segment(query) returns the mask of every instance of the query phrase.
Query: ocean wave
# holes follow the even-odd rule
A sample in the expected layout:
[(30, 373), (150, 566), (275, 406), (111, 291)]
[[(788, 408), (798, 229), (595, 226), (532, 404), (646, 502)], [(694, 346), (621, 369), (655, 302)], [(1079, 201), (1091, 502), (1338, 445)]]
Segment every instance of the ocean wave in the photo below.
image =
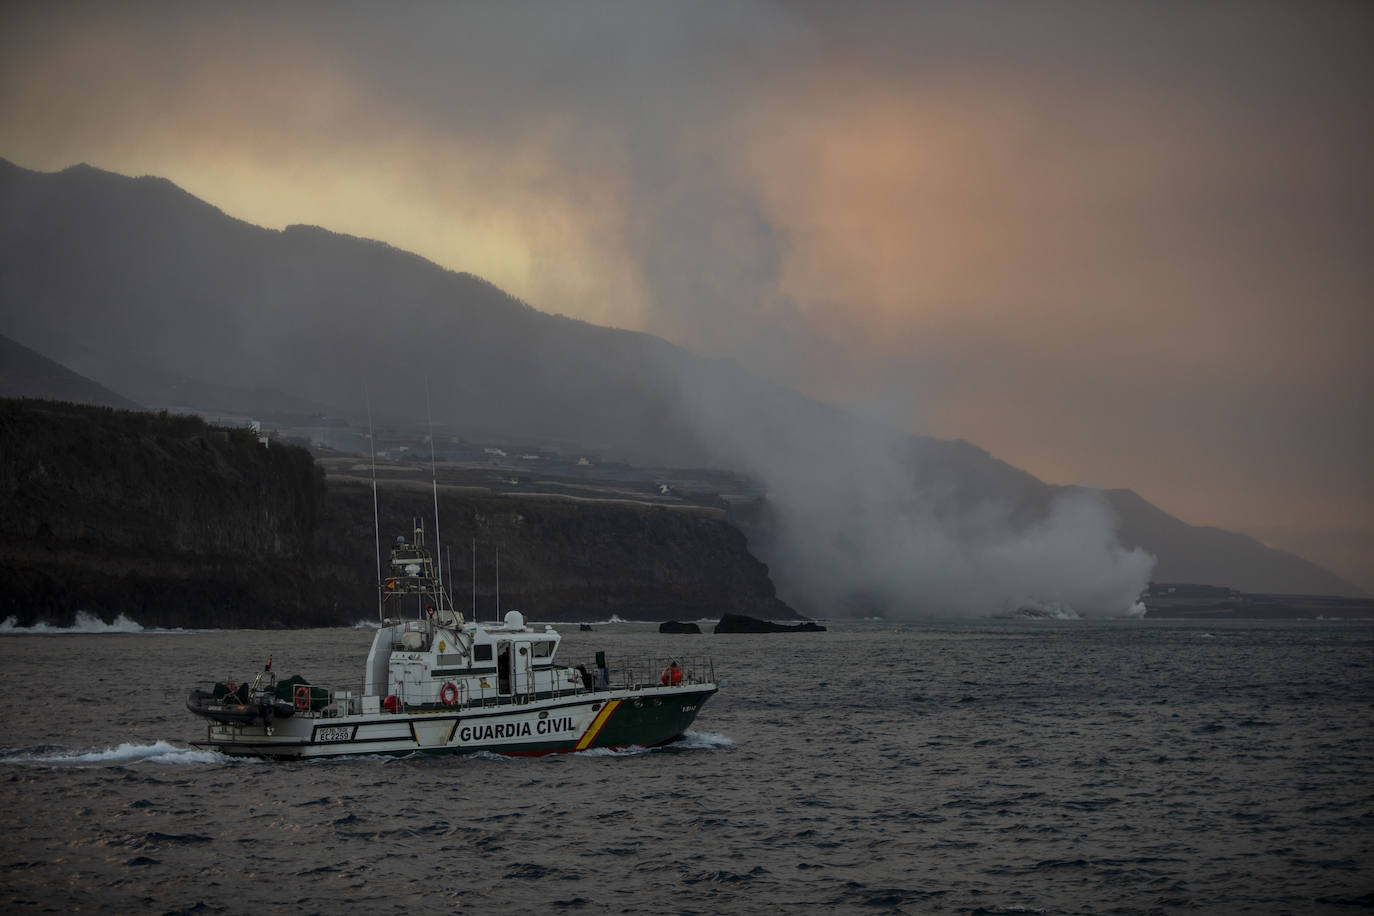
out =
[(531, 620), (530, 623), (552, 623), (555, 627), (564, 626), (582, 625), (605, 626), (619, 624), (635, 624), (650, 623), (654, 621), (629, 620), (625, 619), (616, 614), (612, 614), (609, 618), (603, 619), (576, 621), (539, 621)]
[(1078, 620), (1082, 617), (1070, 606), (1058, 601), (1032, 601), (1024, 603), (1014, 611), (1006, 616), (1012, 619), (1023, 620)]
[(654, 748), (633, 745), (625, 748), (594, 748), (573, 752), (576, 756), (585, 757), (626, 757), (637, 756), (653, 752)]
[(594, 757), (623, 757), (665, 752), (676, 752), (696, 750), (712, 750), (735, 746), (734, 742), (726, 736), (713, 733), (688, 731), (679, 739), (668, 744), (654, 747), (647, 747), (635, 745), (622, 748), (594, 748), (574, 753), (579, 756)]
[(56, 765), (72, 765), (103, 764), (116, 765), (145, 762), (163, 765), (214, 764), (225, 762), (228, 758), (216, 751), (176, 746), (162, 739), (150, 745), (123, 743), (117, 747), (81, 753), (50, 754), (37, 756), (4, 757), (3, 762), (14, 763)]
[(124, 633), (169, 632), (160, 630), (146, 630), (143, 626), (121, 614), (111, 623), (106, 623), (93, 614), (79, 610), (71, 627), (63, 627), (41, 622), (29, 627), (17, 626), (17, 617), (11, 616), (0, 622), (0, 633), (11, 634), (89, 634)]
[(680, 748), (703, 749), (720, 749), (734, 746), (734, 742), (729, 738), (719, 733), (687, 731), (675, 745)]

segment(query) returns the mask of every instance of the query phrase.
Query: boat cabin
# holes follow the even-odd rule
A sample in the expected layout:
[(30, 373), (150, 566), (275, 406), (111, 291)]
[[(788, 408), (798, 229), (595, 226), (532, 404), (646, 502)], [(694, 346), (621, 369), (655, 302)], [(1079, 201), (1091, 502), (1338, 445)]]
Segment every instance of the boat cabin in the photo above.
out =
[(368, 655), (363, 696), (408, 709), (425, 708), (441, 709), (522, 701), (576, 692), (585, 686), (576, 671), (554, 664), (561, 636), (547, 624), (541, 632), (527, 625), (520, 611), (510, 611), (501, 623), (465, 623), (459, 618), (447, 618), (441, 622), (433, 617), (389, 623), (378, 630)]

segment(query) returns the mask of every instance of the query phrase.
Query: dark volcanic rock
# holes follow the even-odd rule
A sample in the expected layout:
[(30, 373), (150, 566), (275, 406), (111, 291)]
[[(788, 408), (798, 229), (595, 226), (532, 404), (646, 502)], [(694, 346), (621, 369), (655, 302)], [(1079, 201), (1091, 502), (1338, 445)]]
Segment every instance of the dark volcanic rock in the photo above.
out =
[(700, 627), (695, 623), (675, 621), (661, 622), (659, 629), (659, 633), (690, 634), (701, 634)]
[(264, 444), (249, 430), (211, 427), (197, 418), (30, 400), (0, 400), (0, 558), (0, 618), (13, 617), (21, 627), (41, 621), (65, 626), (82, 610), (109, 622), (121, 614), (147, 627), (321, 626), (337, 622), (349, 585), (328, 575), (313, 546), (325, 503), (324, 478), (305, 449)]
[(725, 614), (715, 627), (714, 632), (718, 634), (727, 633), (776, 633), (799, 632), (825, 632), (826, 628), (810, 621), (794, 625), (786, 625), (742, 615)]
[[(372, 490), (358, 481), (328, 479), (306, 449), (260, 441), (251, 431), (215, 428), (196, 418), (124, 411), (46, 401), (0, 399), (0, 618), (14, 617), (16, 625), (69, 625), (81, 610), (109, 622), (121, 614), (147, 627), (293, 627), (347, 625), (376, 615), (377, 594)], [(720, 514), (614, 501), (601, 503), (512, 496), (441, 484), (438, 494), (445, 578), (476, 585), (472, 601), (482, 620), (496, 616), (495, 553), (500, 550), (500, 606), (521, 609), (532, 620), (645, 619), (699, 618), (726, 610), (787, 618), (793, 612), (777, 598), (766, 567), (749, 553), (744, 536)], [(434, 519), (434, 492), (393, 481), (380, 488), (380, 527), (384, 540), (412, 532), (414, 519)]]

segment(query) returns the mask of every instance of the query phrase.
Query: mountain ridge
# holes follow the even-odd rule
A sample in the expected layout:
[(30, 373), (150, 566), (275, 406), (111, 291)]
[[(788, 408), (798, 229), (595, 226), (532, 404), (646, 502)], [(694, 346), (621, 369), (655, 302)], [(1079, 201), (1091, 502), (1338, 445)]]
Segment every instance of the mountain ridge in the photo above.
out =
[[(1075, 488), (1054, 487), (966, 442), (900, 435), (758, 377), (727, 361), (701, 358), (664, 339), (540, 311), (473, 274), (452, 271), (388, 244), (300, 224), (272, 231), (235, 219), (162, 179), (130, 179), (91, 167), (44, 175), (7, 163), (0, 171), (0, 331), (116, 391), (140, 370), (207, 380), (229, 390), (273, 392), (358, 421), (364, 396), (419, 428), (430, 421), (471, 436), (570, 442), (609, 458), (660, 466), (731, 468), (761, 479), (784, 512), (750, 532), (752, 547), (777, 575), (785, 600), (814, 617), (819, 614), (794, 597), (814, 592), (822, 603), (840, 600), (878, 574), (896, 574), (886, 597), (927, 579), (900, 572), (898, 556), (869, 560), (887, 528), (862, 529), (889, 502), (908, 514), (896, 533), (916, 543), (941, 525), (944, 550), (998, 552), (998, 546), (1037, 528)], [(1187, 569), (1184, 550), (1167, 547), (1181, 532), (1108, 490), (1127, 550), (1141, 546), (1160, 557), (1162, 569)], [(1256, 591), (1283, 591), (1250, 581), (1278, 554), (1253, 541), (1242, 549), (1222, 538), (1215, 549), (1244, 554), (1200, 580)], [(1317, 567), (1280, 564), (1294, 583), (1328, 582), (1323, 592), (1361, 595), (1360, 589)], [(968, 547), (968, 518), (993, 519)], [(133, 396), (154, 404), (146, 383)], [(1238, 570), (1245, 574), (1222, 582), (1216, 576)], [(1197, 535), (1180, 543), (1214, 543)]]
[(0, 398), (29, 397), (89, 404), (122, 409), (141, 409), (139, 404), (11, 339), (0, 333)]

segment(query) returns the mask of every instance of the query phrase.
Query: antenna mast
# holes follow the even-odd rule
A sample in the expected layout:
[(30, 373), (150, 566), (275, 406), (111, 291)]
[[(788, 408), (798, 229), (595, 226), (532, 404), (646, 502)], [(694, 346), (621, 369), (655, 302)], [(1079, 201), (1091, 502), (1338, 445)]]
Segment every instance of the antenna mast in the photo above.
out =
[[(442, 551), (439, 524), (439, 509), (437, 495), (437, 470), (436, 466), (432, 416), (430, 405), (430, 394), (427, 375), (425, 381), (426, 395), (427, 417), (431, 450), (432, 487), (435, 518), (435, 547), (436, 557), (442, 558)], [(446, 593), (444, 588), (442, 564), (440, 563), (437, 570), (438, 574), (439, 598), (441, 607)]]
[(371, 462), (372, 492), (374, 505), (374, 550), (377, 568), (377, 595), (379, 622), (383, 621), (384, 607), (382, 592), (382, 577), (380, 553), (379, 516), (376, 471), (375, 448), (375, 442), (370, 404), (370, 396), (365, 383), (365, 401), (368, 419), (368, 433)]

